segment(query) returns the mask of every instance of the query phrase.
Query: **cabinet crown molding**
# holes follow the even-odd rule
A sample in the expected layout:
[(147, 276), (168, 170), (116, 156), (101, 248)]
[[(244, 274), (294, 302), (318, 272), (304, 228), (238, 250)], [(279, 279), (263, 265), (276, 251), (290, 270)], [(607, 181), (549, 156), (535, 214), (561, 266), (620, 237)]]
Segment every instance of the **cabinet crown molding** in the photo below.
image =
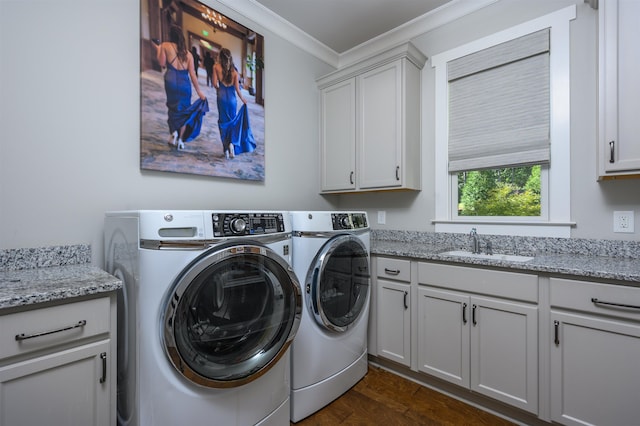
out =
[(410, 42), (407, 42), (374, 55), (345, 67), (332, 72), (316, 80), (319, 90), (336, 83), (356, 76), (377, 67), (394, 61), (400, 59), (406, 59), (415, 65), (418, 69), (422, 69), (427, 61), (427, 57)]

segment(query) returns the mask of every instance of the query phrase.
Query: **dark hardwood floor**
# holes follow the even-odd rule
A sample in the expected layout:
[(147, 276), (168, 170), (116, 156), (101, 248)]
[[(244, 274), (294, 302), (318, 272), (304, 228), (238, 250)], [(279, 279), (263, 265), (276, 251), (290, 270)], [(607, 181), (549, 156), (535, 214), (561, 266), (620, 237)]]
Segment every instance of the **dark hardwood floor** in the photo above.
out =
[(349, 391), (320, 411), (292, 425), (299, 426), (368, 425), (383, 425), (388, 426), (413, 425), (483, 425), (500, 426), (513, 425), (513, 423), (464, 403), (382, 369), (370, 365), (367, 375)]

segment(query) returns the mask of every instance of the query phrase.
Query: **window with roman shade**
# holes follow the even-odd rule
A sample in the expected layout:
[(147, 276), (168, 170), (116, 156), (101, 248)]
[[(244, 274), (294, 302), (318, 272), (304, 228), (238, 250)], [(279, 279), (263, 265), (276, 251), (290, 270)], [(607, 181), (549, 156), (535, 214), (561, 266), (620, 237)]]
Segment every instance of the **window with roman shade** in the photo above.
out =
[(540, 164), (550, 164), (550, 30), (546, 28), (447, 62), (447, 73), (449, 105), (448, 173), (472, 170)]

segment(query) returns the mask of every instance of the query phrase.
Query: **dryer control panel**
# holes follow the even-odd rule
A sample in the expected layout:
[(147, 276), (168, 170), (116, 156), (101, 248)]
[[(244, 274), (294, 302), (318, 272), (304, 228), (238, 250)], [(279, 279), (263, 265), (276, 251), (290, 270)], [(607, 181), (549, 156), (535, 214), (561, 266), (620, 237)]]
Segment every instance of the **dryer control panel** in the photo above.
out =
[(212, 213), (212, 217), (214, 237), (235, 236), (246, 236), (267, 234), (285, 232), (285, 227), (284, 218), (282, 213)]
[(333, 230), (339, 230), (360, 229), (368, 227), (367, 221), (367, 217), (365, 213), (332, 213), (332, 220)]

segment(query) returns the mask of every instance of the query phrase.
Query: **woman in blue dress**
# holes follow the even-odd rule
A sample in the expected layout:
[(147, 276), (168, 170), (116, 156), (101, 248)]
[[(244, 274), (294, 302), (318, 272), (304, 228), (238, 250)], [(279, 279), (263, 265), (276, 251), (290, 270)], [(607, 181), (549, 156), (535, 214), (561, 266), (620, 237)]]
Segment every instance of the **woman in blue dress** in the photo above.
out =
[[(184, 143), (194, 139), (199, 135), (204, 114), (208, 111), (208, 105), (206, 97), (200, 89), (194, 67), (194, 60), (187, 48), (184, 36), (181, 28), (177, 26), (171, 26), (169, 34), (169, 41), (161, 43), (157, 48), (157, 58), (161, 67), (167, 67), (164, 76), (165, 90), (167, 99), (166, 104), (168, 108), (168, 121), (170, 136), (169, 145), (175, 148), (184, 149)], [(191, 100), (192, 93), (191, 85), (192, 83), (199, 98), (192, 105)]]
[[(231, 52), (226, 48), (222, 48), (219, 53), (217, 62), (214, 66), (213, 83), (217, 93), (218, 123), (224, 154), (227, 159), (232, 158), (237, 154), (253, 151), (256, 146), (249, 122), (249, 115), (247, 110), (246, 101), (241, 92), (239, 85), (239, 75), (233, 63)], [(236, 93), (244, 105), (237, 111), (237, 104)]]

